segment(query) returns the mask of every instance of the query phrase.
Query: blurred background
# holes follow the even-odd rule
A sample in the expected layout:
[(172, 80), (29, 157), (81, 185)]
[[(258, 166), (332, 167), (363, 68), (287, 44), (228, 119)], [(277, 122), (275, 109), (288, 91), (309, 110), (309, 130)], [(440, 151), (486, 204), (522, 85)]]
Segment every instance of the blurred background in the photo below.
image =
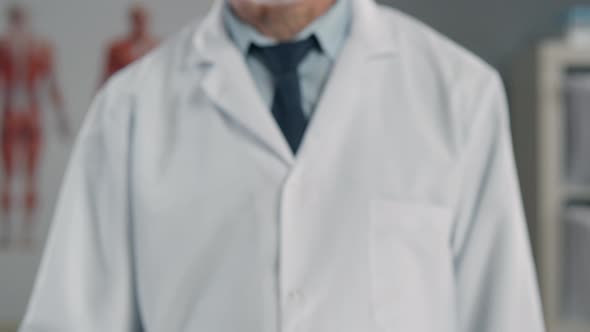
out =
[[(422, 20), (480, 56), (500, 71), (504, 79), (510, 100), (515, 149), (531, 236), (541, 283), (546, 316), (551, 332), (590, 332), (590, 1), (558, 0), (500, 0), (490, 1), (456, 0), (379, 0)], [(190, 22), (206, 14), (212, 0), (100, 0), (0, 0), (0, 34), (13, 52), (0, 52), (0, 67), (7, 66), (12, 74), (8, 84), (0, 85), (1, 113), (3, 161), (11, 159), (12, 169), (0, 171), (2, 213), (0, 217), (0, 332), (14, 331), (24, 313), (42, 251), (62, 176), (76, 133), (94, 94), (107, 77), (145, 53), (165, 38)], [(24, 131), (27, 144), (15, 143)], [(11, 61), (23, 58), (17, 54), (29, 54), (29, 61)], [(31, 88), (31, 76), (43, 82)]]

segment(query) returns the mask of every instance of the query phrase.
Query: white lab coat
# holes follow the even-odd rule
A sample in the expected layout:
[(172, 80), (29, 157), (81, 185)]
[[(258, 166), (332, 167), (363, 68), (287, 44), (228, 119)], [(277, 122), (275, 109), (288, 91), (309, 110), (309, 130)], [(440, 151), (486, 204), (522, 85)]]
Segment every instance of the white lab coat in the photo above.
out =
[(540, 306), (515, 173), (504, 92), (498, 75), (481, 61), (415, 20), (366, 0), (354, 0), (352, 33), (336, 65), (296, 158), (292, 154), (266, 105), (262, 102), (242, 56), (227, 37), (221, 21), (221, 0), (202, 23), (186, 30), (138, 64), (114, 78), (95, 100), (81, 133), (68, 170), (39, 277), (21, 332), (46, 331), (75, 332), (181, 331), (218, 332), (380, 332), (543, 332)]

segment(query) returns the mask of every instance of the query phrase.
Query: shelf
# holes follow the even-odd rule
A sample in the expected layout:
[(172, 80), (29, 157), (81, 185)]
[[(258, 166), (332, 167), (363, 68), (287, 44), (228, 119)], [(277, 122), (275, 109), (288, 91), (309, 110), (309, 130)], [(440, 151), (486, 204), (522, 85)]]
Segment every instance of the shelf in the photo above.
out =
[(560, 40), (553, 40), (542, 43), (540, 48), (542, 53), (550, 57), (555, 62), (565, 67), (570, 66), (577, 66), (590, 67), (590, 46), (573, 45)]
[(576, 46), (557, 39), (543, 42), (531, 52), (525, 53), (514, 65), (511, 105), (512, 109), (513, 138), (515, 143), (515, 154), (518, 163), (526, 211), (530, 221), (532, 238), (534, 242), (536, 262), (538, 266), (540, 285), (549, 332), (590, 332), (590, 321), (571, 321), (561, 316), (563, 292), (562, 282), (565, 277), (563, 266), (563, 237), (566, 230), (563, 226), (564, 213), (572, 213), (566, 206), (572, 203), (590, 204), (590, 183), (571, 181), (565, 175), (564, 160), (569, 150), (567, 146), (568, 142), (566, 113), (567, 101), (564, 97), (567, 88), (564, 79), (570, 70), (579, 68), (586, 72), (590, 67), (590, 46)]
[(553, 324), (550, 323), (554, 328), (555, 331), (560, 332), (589, 332), (590, 322), (579, 321), (569, 320), (562, 320), (558, 322), (554, 322)]
[(0, 322), (0, 332), (16, 332), (17, 330), (18, 324), (16, 323)]
[(564, 193), (564, 199), (568, 201), (588, 201), (590, 204), (590, 185), (586, 186), (585, 186), (568, 185)]

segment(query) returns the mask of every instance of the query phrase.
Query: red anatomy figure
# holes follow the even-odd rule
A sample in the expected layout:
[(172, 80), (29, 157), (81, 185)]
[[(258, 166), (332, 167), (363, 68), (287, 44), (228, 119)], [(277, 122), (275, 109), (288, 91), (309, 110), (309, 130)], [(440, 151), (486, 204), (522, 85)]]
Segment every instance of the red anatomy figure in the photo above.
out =
[(157, 38), (152, 36), (150, 30), (150, 16), (148, 11), (143, 5), (135, 5), (130, 8), (129, 14), (130, 26), (130, 31), (129, 35), (113, 42), (108, 49), (105, 72), (103, 78), (103, 82), (107, 80), (112, 75), (143, 56), (157, 46), (158, 42)]
[[(8, 10), (8, 30), (0, 39), (0, 92), (2, 125), (1, 130), (2, 187), (1, 198), (3, 226), (0, 230), (0, 244), (7, 244), (10, 236), (10, 213), (17, 198), (24, 208), (24, 238), (29, 241), (32, 237), (34, 218), (38, 203), (37, 174), (42, 143), (40, 104), (42, 93), (48, 90), (59, 118), (60, 129), (64, 135), (68, 132), (61, 95), (55, 78), (53, 52), (49, 43), (34, 35), (29, 28), (27, 14), (23, 7), (16, 5)], [(26, 178), (22, 201), (14, 192), (12, 184), (16, 171), (24, 171)]]

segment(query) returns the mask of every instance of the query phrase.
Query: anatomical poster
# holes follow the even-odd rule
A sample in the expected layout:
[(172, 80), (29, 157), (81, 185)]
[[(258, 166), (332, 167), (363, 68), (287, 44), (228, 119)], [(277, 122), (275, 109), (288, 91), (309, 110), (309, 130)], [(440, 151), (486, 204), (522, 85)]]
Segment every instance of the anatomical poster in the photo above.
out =
[(150, 11), (145, 5), (139, 4), (135, 4), (130, 7), (128, 14), (128, 20), (129, 30), (126, 35), (113, 41), (108, 47), (106, 56), (103, 82), (120, 70), (142, 57), (158, 45), (158, 40), (153, 34), (151, 30)]
[(23, 6), (16, 4), (7, 9), (8, 22), (3, 35), (0, 38), (0, 95), (2, 95), (0, 136), (1, 146), (0, 162), (1, 170), (0, 204), (1, 212), (0, 237), (0, 248), (4, 248), (17, 244), (31, 247), (34, 243), (40, 200), (38, 174), (45, 145), (43, 131), (48, 130), (43, 122), (42, 113), (46, 107), (52, 109), (57, 118), (58, 130), (64, 137), (69, 133), (69, 127), (63, 105), (63, 100), (54, 65), (55, 52), (51, 42), (38, 35), (30, 27), (28, 13)]

